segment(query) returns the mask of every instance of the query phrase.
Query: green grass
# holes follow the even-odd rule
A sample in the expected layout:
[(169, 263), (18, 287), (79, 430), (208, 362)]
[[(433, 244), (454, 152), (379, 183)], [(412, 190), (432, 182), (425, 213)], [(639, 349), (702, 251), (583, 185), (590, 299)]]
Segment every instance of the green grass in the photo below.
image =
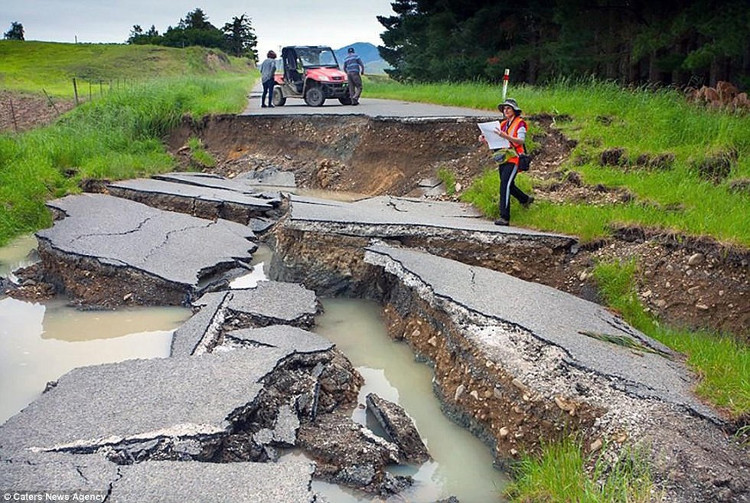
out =
[(541, 502), (548, 503), (617, 503), (621, 502), (644, 503), (651, 501), (654, 484), (644, 449), (623, 449), (620, 453), (618, 461), (611, 463), (605, 461), (606, 446), (588, 458), (584, 456), (581, 444), (575, 439), (568, 437), (558, 442), (543, 445), (540, 457), (525, 454), (513, 470), (514, 480), (506, 489), (506, 494), (512, 502), (523, 503)]
[(456, 181), (455, 174), (449, 169), (444, 167), (440, 167), (437, 172), (437, 178), (444, 184), (447, 195), (453, 195), (456, 191)]
[(191, 154), (191, 163), (198, 167), (216, 167), (216, 159), (208, 152), (204, 149), (201, 139), (197, 137), (192, 137), (188, 139), (187, 146), (189, 147)]
[(9, 90), (41, 93), (43, 89), (50, 95), (63, 98), (72, 98), (74, 94), (72, 79), (76, 77), (79, 95), (87, 97), (91, 86), (94, 94), (99, 94), (99, 83), (104, 82), (107, 90), (123, 88), (153, 77), (173, 77), (185, 75), (198, 75), (209, 76), (222, 71), (248, 71), (247, 61), (236, 58), (227, 58), (217, 52), (197, 47), (182, 49), (145, 45), (99, 44), (71, 44), (47, 42), (1, 40), (0, 45), (0, 88)]
[[(747, 217), (750, 194), (730, 190), (731, 181), (750, 178), (750, 116), (707, 110), (687, 103), (679, 93), (670, 89), (656, 90), (644, 89), (624, 90), (613, 84), (595, 81), (579, 82), (561, 81), (547, 87), (511, 86), (508, 95), (517, 99), (526, 115), (551, 114), (558, 118), (556, 126), (578, 143), (571, 156), (577, 163), (569, 162), (564, 168), (579, 171), (586, 183), (626, 188), (636, 195), (636, 201), (626, 204), (592, 206), (586, 203), (557, 205), (534, 204), (528, 212), (514, 210), (514, 222), (524, 226), (579, 235), (583, 242), (609, 235), (612, 224), (632, 224), (667, 229), (689, 235), (707, 235), (725, 243), (750, 246), (750, 224)], [(478, 83), (402, 85), (386, 79), (371, 79), (365, 85), (366, 96), (403, 99), (477, 108), (496, 114), (496, 104), (500, 101), (501, 87)], [(496, 216), (497, 176), (491, 169), (465, 193), (464, 199), (474, 204), (491, 217)], [(705, 160), (722, 156), (731, 159), (731, 169), (725, 178), (717, 183), (701, 178), (695, 168)], [(641, 154), (674, 156), (670, 170), (643, 169), (634, 165)], [(616, 147), (625, 149), (624, 166), (602, 167), (598, 161), (602, 151)], [(532, 172), (518, 176), (519, 182), (534, 176)]]
[(594, 276), (609, 306), (618, 311), (629, 324), (671, 348), (687, 356), (687, 363), (701, 378), (696, 390), (697, 395), (736, 416), (750, 414), (750, 348), (728, 335), (698, 331), (682, 330), (661, 326), (643, 307), (638, 297), (636, 283), (637, 265), (634, 261), (623, 262), (599, 263), (594, 270)]
[(0, 134), (0, 246), (16, 235), (33, 231), (50, 225), (50, 216), (44, 205), (48, 199), (78, 192), (79, 181), (89, 178), (118, 179), (132, 178), (172, 170), (176, 163), (166, 151), (163, 139), (179, 122), (184, 114), (202, 116), (207, 113), (234, 113), (243, 109), (252, 77), (225, 72), (208, 77), (198, 76), (163, 78), (108, 93), (103, 98), (77, 107), (53, 125), (18, 135)]

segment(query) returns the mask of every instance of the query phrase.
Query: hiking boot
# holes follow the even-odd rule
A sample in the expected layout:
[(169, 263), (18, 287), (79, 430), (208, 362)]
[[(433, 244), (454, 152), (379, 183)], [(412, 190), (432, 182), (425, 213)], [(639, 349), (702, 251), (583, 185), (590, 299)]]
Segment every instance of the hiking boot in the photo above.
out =
[(508, 226), (509, 224), (509, 220), (502, 218), (500, 218), (494, 221), (495, 226), (496, 225), (501, 226)]
[(535, 199), (533, 196), (528, 196), (528, 198), (526, 202), (521, 204), (523, 205), (522, 206), (527, 209), (528, 209)]

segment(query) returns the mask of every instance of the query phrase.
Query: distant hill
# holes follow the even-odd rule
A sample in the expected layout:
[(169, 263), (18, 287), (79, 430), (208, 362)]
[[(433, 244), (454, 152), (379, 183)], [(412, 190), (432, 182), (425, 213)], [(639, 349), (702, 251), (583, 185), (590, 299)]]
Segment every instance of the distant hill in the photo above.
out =
[(391, 67), (381, 57), (376, 46), (370, 43), (364, 42), (358, 42), (339, 48), (334, 51), (339, 62), (343, 62), (344, 58), (346, 57), (348, 48), (352, 47), (365, 64), (365, 72), (373, 74), (385, 74), (384, 69)]

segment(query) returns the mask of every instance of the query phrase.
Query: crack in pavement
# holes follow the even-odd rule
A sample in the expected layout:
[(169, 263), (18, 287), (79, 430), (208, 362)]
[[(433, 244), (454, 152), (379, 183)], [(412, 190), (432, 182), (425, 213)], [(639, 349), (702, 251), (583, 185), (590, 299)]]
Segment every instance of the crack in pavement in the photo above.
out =
[(216, 224), (218, 222), (211, 221), (206, 224), (202, 225), (196, 225), (188, 226), (178, 229), (174, 229), (167, 232), (163, 241), (159, 244), (153, 247), (148, 253), (143, 256), (142, 262), (146, 262), (159, 250), (166, 246), (172, 235), (184, 232), (191, 230), (203, 229), (207, 229), (211, 226)]
[(85, 238), (90, 237), (122, 236), (132, 234), (140, 231), (146, 223), (154, 217), (147, 217), (139, 223), (138, 223), (136, 227), (130, 230), (121, 232), (111, 233), (100, 233), (82, 234), (75, 237), (71, 242), (72, 243)]

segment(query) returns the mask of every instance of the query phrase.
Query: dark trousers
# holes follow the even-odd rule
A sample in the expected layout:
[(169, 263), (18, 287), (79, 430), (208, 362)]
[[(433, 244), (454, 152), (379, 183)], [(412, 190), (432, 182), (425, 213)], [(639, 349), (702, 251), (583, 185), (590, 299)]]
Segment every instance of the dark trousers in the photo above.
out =
[(269, 80), (262, 83), (263, 87), (263, 90), (261, 104), (264, 105), (266, 104), (266, 95), (268, 95), (268, 105), (272, 105), (273, 93), (273, 88), (275, 84), (274, 78)]
[(349, 93), (352, 103), (358, 103), (363, 87), (361, 75), (357, 72), (347, 73), (348, 79)]
[(529, 196), (522, 191), (515, 185), (514, 181), (518, 171), (517, 165), (512, 163), (503, 163), (498, 166), (500, 181), (499, 207), (500, 213), (500, 217), (506, 220), (510, 221), (510, 197), (513, 196), (522, 204), (526, 204), (529, 200)]

